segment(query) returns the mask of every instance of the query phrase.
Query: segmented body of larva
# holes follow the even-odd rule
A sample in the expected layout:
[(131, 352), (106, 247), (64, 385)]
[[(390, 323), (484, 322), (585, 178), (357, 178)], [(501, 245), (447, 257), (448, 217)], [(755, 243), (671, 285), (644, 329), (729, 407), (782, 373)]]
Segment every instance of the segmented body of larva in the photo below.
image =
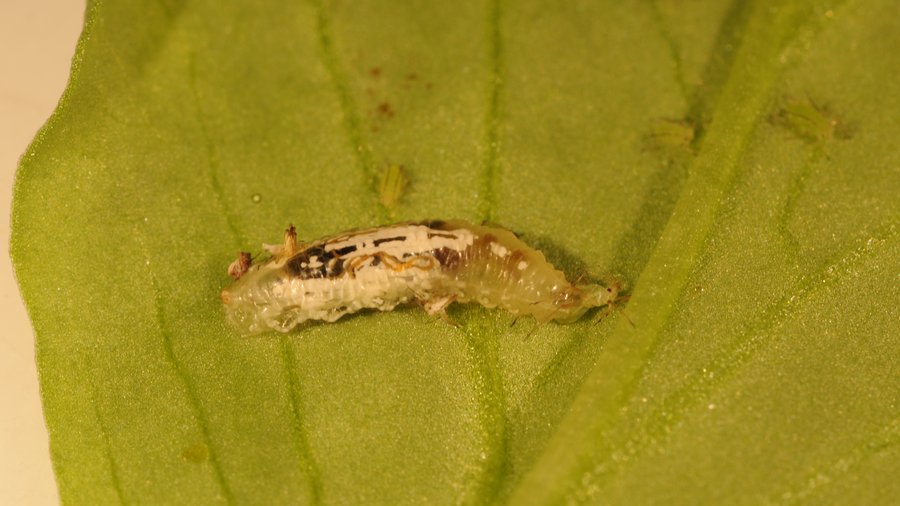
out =
[(268, 248), (273, 257), (258, 265), (251, 265), (250, 254), (242, 253), (229, 269), (236, 282), (221, 293), (228, 319), (242, 334), (254, 334), (272, 329), (285, 332), (308, 320), (334, 321), (344, 315), (368, 308), (386, 311), (406, 302), (420, 301), (429, 314), (442, 314), (451, 302), (476, 302), (490, 308), (499, 307), (517, 315), (532, 315), (539, 321), (574, 321), (590, 308), (614, 303), (618, 295), (618, 286), (605, 287), (597, 284), (573, 284), (547, 261), (542, 253), (530, 247), (506, 229), (454, 220), (434, 221), (411, 222), (343, 233), (298, 246), (293, 226), (286, 232), (284, 245)]

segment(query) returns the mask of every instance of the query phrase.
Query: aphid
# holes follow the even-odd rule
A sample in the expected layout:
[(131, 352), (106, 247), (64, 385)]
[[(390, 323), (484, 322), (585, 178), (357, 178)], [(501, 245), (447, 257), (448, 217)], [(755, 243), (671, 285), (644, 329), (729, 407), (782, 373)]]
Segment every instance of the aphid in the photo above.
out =
[(679, 120), (661, 119), (656, 121), (648, 138), (648, 148), (661, 154), (671, 161), (683, 161), (693, 155), (693, 145), (697, 132), (696, 126), (688, 120)]
[(836, 139), (845, 139), (850, 138), (850, 133), (847, 128), (829, 108), (823, 105), (819, 105), (810, 98), (800, 99), (787, 99), (783, 105), (770, 119), (772, 123), (784, 127), (799, 138), (813, 144), (822, 143)]
[(402, 166), (391, 164), (383, 171), (379, 185), (379, 200), (382, 205), (389, 209), (395, 207), (403, 194), (408, 183), (408, 179)]
[(388, 311), (403, 303), (419, 301), (429, 314), (445, 317), (446, 306), (454, 302), (476, 302), (490, 308), (499, 307), (517, 315), (533, 315), (540, 323), (552, 320), (567, 322), (576, 320), (589, 309), (614, 303), (618, 296), (619, 284), (608, 287), (589, 283), (571, 283), (537, 251), (503, 228), (471, 224), (461, 220), (402, 223), (370, 229), (351, 231), (298, 245), (294, 227), (287, 228), (283, 245), (265, 247), (273, 255), (259, 265), (253, 265), (249, 255), (243, 252), (228, 270), (237, 281), (221, 293), (229, 321), (243, 334), (254, 334), (272, 329), (285, 332), (308, 320), (334, 321), (345, 315), (367, 308)]

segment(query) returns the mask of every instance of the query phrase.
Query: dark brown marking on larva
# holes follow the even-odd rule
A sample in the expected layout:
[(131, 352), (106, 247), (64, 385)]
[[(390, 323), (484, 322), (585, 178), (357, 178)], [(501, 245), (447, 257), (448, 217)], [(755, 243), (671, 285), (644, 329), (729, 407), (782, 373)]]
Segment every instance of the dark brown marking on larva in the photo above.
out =
[(344, 256), (348, 254), (356, 251), (357, 249), (356, 245), (351, 245), (332, 250), (332, 252), (337, 254), (339, 256)]
[(286, 263), (284, 268), (287, 273), (292, 276), (298, 276), (303, 269), (302, 264), (306, 262), (307, 258), (304, 257), (302, 258), (303, 253), (301, 253), (296, 255)]
[(477, 237), (474, 242), (472, 246), (475, 250), (483, 253), (480, 253), (488, 256), (495, 256), (490, 248), (490, 245), (495, 242), (497, 242), (497, 237), (489, 233), (482, 236)]
[(435, 237), (439, 237), (457, 240), (458, 238), (457, 236), (452, 234), (446, 233), (429, 232), (427, 235), (427, 239), (431, 239)]
[(344, 263), (340, 258), (335, 257), (330, 260), (327, 265), (327, 274), (329, 278), (334, 278), (338, 277), (343, 273), (344, 269)]
[(396, 236), (392, 237), (377, 239), (373, 241), (373, 246), (377, 247), (384, 243), (399, 241), (405, 241), (407, 236)]
[[(285, 265), (285, 269), (288, 274), (292, 276), (296, 276), (302, 279), (317, 278), (328, 277), (327, 265), (330, 260), (334, 256), (334, 252), (326, 252), (322, 245), (316, 245), (308, 248), (294, 255)], [(320, 265), (316, 267), (310, 267), (311, 258), (315, 258)]]
[(505, 268), (508, 272), (513, 273), (516, 278), (521, 277), (524, 269), (519, 269), (519, 264), (523, 261), (527, 263), (527, 258), (524, 252), (520, 250), (513, 250), (506, 259)]
[(450, 248), (444, 247), (433, 250), (432, 255), (445, 269), (451, 270), (455, 270), (459, 265), (461, 258), (460, 252)]
[(446, 222), (442, 220), (428, 220), (430, 221), (425, 221), (420, 224), (433, 229), (439, 230), (443, 230), (446, 224)]

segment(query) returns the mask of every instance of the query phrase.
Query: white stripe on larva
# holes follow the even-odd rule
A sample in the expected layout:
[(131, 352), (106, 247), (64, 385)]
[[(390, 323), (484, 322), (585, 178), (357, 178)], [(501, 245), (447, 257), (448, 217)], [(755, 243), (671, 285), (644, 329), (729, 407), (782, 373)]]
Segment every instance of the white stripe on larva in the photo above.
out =
[[(423, 225), (412, 225), (397, 227), (387, 227), (370, 231), (341, 240), (326, 243), (325, 248), (327, 252), (344, 249), (350, 246), (355, 246), (356, 250), (341, 256), (346, 259), (378, 253), (384, 253), (398, 258), (427, 252), (444, 247), (458, 251), (462, 251), (473, 244), (474, 236), (470, 231), (463, 229), (444, 231), (436, 231)], [(404, 238), (395, 240), (392, 238)]]

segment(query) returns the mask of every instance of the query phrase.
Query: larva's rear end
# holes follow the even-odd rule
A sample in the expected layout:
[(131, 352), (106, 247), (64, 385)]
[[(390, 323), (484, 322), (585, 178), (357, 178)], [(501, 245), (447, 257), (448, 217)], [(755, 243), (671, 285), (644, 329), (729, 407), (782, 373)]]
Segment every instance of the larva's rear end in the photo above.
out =
[(466, 226), (475, 236), (473, 244), (459, 261), (456, 276), (458, 280), (460, 302), (475, 301), (487, 307), (499, 307), (517, 315), (530, 315), (542, 322), (551, 321), (568, 322), (575, 321), (591, 308), (605, 305), (615, 300), (618, 295), (618, 288), (591, 284), (572, 285), (563, 273), (550, 264), (541, 252), (530, 247), (508, 230), (496, 227), (470, 225), (463, 222), (447, 222), (447, 228)]

